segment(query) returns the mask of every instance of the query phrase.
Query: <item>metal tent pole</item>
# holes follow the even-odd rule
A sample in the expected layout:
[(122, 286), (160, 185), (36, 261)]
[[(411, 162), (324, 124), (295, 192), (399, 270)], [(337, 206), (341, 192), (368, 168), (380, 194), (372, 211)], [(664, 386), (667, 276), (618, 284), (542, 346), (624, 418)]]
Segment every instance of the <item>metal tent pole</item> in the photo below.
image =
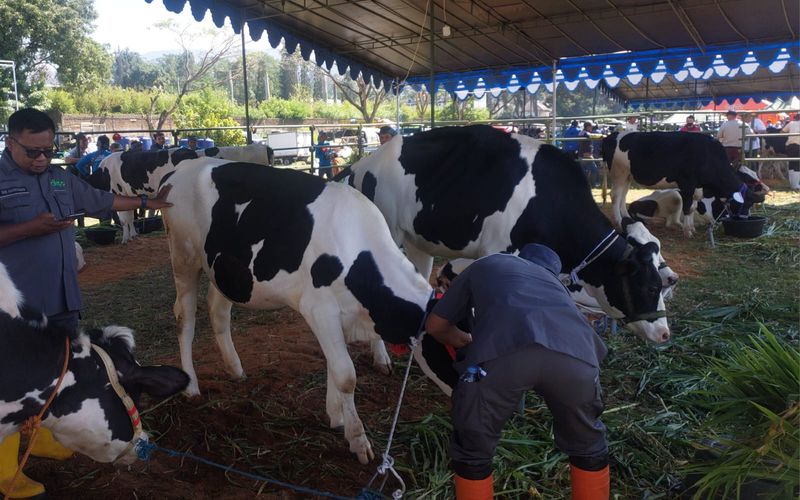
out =
[(396, 120), (395, 124), (398, 134), (400, 131), (400, 83), (399, 79), (394, 79), (393, 83), (395, 88), (396, 100)]
[(431, 128), (434, 128), (435, 124), (435, 97), (436, 93), (434, 71), (435, 73), (435, 47), (434, 16), (434, 2), (430, 0), (430, 22), (429, 26), (430, 34), (430, 58), (431, 62), (430, 71), (430, 87), (429, 91), (430, 101), (430, 120)]
[(241, 29), (242, 60), (243, 68), (244, 90), (245, 115), (246, 135), (246, 140), (247, 144), (251, 144), (253, 142), (252, 137), (252, 132), (250, 126), (249, 104), (248, 81), (247, 77), (246, 58), (245, 35), (245, 25), (243, 22)]
[(556, 116), (557, 94), (557, 80), (556, 82), (557, 61), (553, 59), (552, 88), (552, 108), (551, 112), (552, 120), (552, 132), (551, 137), (553, 140), (553, 144), (556, 134)]

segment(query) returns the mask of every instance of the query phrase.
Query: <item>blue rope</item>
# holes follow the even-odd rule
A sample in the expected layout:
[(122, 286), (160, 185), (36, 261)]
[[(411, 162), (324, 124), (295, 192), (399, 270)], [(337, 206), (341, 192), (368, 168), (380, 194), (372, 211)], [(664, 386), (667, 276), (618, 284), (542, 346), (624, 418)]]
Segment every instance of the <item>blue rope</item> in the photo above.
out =
[(295, 485), (272, 478), (239, 470), (230, 466), (225, 466), (186, 452), (181, 452), (161, 447), (156, 444), (143, 440), (139, 440), (135, 446), (135, 451), (139, 459), (144, 461), (148, 461), (154, 451), (160, 451), (172, 457), (184, 457), (228, 472), (232, 472), (251, 479), (272, 484), (301, 493), (340, 500), (378, 500), (386, 498), (381, 494), (365, 488), (357, 497), (350, 497), (342, 496), (331, 493)]

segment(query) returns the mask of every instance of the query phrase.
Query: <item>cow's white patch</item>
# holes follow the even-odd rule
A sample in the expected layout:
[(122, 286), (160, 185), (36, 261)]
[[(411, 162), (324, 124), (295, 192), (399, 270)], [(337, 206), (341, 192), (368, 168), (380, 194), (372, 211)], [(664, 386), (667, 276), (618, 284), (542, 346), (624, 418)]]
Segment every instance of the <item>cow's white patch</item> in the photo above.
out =
[(0, 309), (8, 314), (12, 317), (20, 317), (19, 307), (23, 302), (23, 297), (20, 291), (15, 286), (9, 275), (8, 275), (6, 267), (0, 262)]
[(234, 207), (235, 211), (237, 215), (237, 224), (238, 224), (244, 211), (249, 205), (252, 201), (253, 200), (250, 200), (246, 202), (241, 204), (235, 204)]
[(133, 351), (135, 344), (133, 332), (130, 328), (116, 325), (111, 325), (103, 328), (103, 338), (109, 341), (116, 338), (123, 341), (129, 351)]
[(100, 405), (99, 399), (93, 398), (82, 401), (80, 408), (75, 412), (57, 418), (51, 415), (44, 421), (44, 425), (50, 428), (57, 440), (65, 446), (88, 456), (96, 461), (105, 463), (113, 461), (123, 452), (128, 445), (128, 441), (112, 440), (110, 426), (103, 409)]

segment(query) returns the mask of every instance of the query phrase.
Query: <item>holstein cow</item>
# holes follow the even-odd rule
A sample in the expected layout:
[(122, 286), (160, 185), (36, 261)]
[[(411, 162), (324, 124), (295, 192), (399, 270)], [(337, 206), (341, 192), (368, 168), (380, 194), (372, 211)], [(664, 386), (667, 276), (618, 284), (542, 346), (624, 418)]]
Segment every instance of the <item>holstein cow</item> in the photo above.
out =
[[(20, 312), (25, 310), (21, 295), (9, 278), (5, 267), (0, 262), (0, 441), (18, 430), (28, 418), (38, 414), (55, 387), (64, 363), (67, 340), (70, 348), (66, 374), (56, 396), (43, 416), (42, 425), (50, 430), (60, 443), (99, 462), (131, 463), (137, 458), (132, 446), (135, 439), (148, 437), (141, 430), (135, 407), (142, 392), (158, 397), (167, 397), (184, 389), (189, 381), (188, 375), (176, 368), (163, 366), (145, 367), (138, 364), (133, 355), (134, 340), (131, 330), (125, 327), (113, 326), (78, 333), (47, 326), (45, 321), (27, 321)], [(107, 353), (113, 364), (109, 369), (116, 372), (122, 388), (132, 399), (133, 405), (128, 407), (110, 384), (106, 367), (92, 345), (99, 347)]]
[[(628, 212), (634, 219), (650, 222), (664, 222), (667, 227), (674, 225), (682, 226), (682, 198), (678, 189), (663, 189), (654, 192), (631, 203), (628, 208)], [(712, 196), (708, 190), (696, 189), (692, 206), (693, 214), (693, 222), (697, 227), (714, 222), (723, 212), (727, 205), (722, 199)], [(737, 174), (741, 181), (747, 185), (753, 196), (746, 199), (744, 204), (736, 205), (738, 212), (731, 215), (747, 215), (754, 202), (763, 202), (769, 190), (768, 186), (762, 183), (755, 172), (747, 167), (741, 166)]]
[[(180, 326), (179, 337), (182, 366), (191, 378), (187, 393), (199, 394), (191, 348), (194, 332), (199, 273), (201, 269), (209, 276), (208, 307), (213, 331), (228, 372), (235, 377), (244, 377), (242, 366), (231, 339), (230, 316), (232, 301), (250, 308), (267, 309), (290, 306), (304, 317), (320, 344), (327, 361), (327, 388), (326, 407), (332, 428), (343, 426), (351, 450), (363, 464), (374, 456), (354, 404), (355, 370), (345, 343), (360, 341), (372, 344), (375, 365), (388, 369), (390, 362), (382, 341), (406, 345), (420, 327), (432, 290), (427, 281), (419, 275), (392, 240), (381, 213), (362, 194), (342, 184), (328, 183), (317, 177), (298, 172), (210, 158), (184, 161), (164, 183), (172, 186), (168, 199), (174, 206), (164, 210), (176, 288), (175, 314)], [(426, 336), (421, 348), (414, 352), (427, 374), (447, 393), (457, 377), (443, 346)], [(447, 371), (436, 377), (427, 366), (439, 359)]]
[(407, 254), (423, 276), (430, 276), (433, 255), (473, 259), (499, 252), (513, 252), (531, 241), (548, 245), (557, 252), (567, 272), (583, 282), (610, 317), (627, 321), (630, 330), (655, 342), (667, 341), (669, 334), (658, 271), (659, 249), (655, 242), (633, 245), (615, 231), (594, 202), (588, 183), (578, 164), (559, 149), (522, 135), (504, 133), (487, 126), (478, 125), (466, 127), (445, 127), (407, 137), (397, 137), (354, 165), (349, 182), (374, 202), (386, 219), (395, 242), (404, 246)]
[[(197, 158), (202, 155), (203, 151), (198, 152), (183, 148), (173, 148), (155, 151), (132, 151), (111, 154), (100, 163), (98, 170), (88, 178), (88, 182), (95, 188), (110, 191), (116, 194), (128, 196), (154, 195), (158, 189), (162, 178), (169, 173), (174, 171), (176, 166), (183, 160)], [(119, 216), (123, 231), (122, 243), (126, 243), (137, 235), (133, 222), (135, 217), (133, 211), (119, 212)]]
[(264, 145), (254, 143), (244, 146), (235, 146), (206, 148), (203, 152), (203, 156), (217, 158), (241, 162), (253, 163), (270, 166), (273, 164), (274, 154), (273, 149)]
[(680, 132), (630, 132), (619, 134), (614, 132), (602, 141), (603, 158), (609, 167), (613, 185), (612, 190), (613, 221), (619, 225), (623, 217), (630, 217), (624, 202), (632, 179), (643, 186), (656, 187), (678, 187), (681, 195), (683, 213), (687, 223), (683, 225), (684, 235), (691, 236), (694, 231), (691, 208), (695, 189), (704, 188), (713, 196), (732, 204), (744, 204), (746, 199), (752, 204), (755, 194), (737, 178), (729, 164), (723, 147), (717, 140), (703, 134)]

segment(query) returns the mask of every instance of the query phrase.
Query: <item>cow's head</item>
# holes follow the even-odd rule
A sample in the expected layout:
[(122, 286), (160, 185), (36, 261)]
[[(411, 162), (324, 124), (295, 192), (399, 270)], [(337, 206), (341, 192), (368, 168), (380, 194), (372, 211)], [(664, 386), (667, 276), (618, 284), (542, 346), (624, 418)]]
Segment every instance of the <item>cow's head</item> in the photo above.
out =
[(732, 214), (748, 214), (753, 204), (764, 202), (766, 194), (769, 192), (769, 187), (761, 181), (756, 172), (745, 166), (741, 166), (737, 172), (737, 176), (741, 180), (742, 184), (739, 192), (732, 195), (729, 201)]
[(601, 285), (595, 286), (586, 282), (587, 291), (596, 298), (603, 310), (611, 317), (624, 322), (627, 328), (643, 338), (658, 343), (666, 342), (670, 336), (662, 291), (662, 278), (658, 271), (658, 263), (659, 247), (653, 242), (641, 244), (633, 240), (628, 240), (627, 248), (623, 258), (615, 263), (613, 269), (607, 271)]
[[(168, 397), (181, 391), (187, 386), (190, 377), (180, 369), (166, 366), (141, 366), (133, 356), (134, 339), (132, 331), (126, 327), (110, 326), (80, 334), (72, 343), (72, 355), (60, 393), (55, 399), (43, 423), (49, 428), (60, 443), (99, 462), (131, 463), (137, 458), (132, 443), (134, 436), (134, 426), (128, 410), (109, 382), (105, 367), (99, 356), (91, 348), (90, 343), (100, 346), (111, 358), (121, 385), (137, 406), (142, 392), (158, 398)], [(140, 438), (147, 439), (146, 434), (141, 434)]]
[(626, 238), (631, 244), (640, 246), (652, 242), (657, 246), (658, 250), (655, 261), (657, 264), (657, 269), (662, 281), (662, 286), (666, 292), (670, 288), (676, 285), (679, 279), (679, 275), (670, 268), (661, 254), (661, 246), (660, 242), (647, 228), (643, 222), (634, 220), (629, 218), (623, 218), (622, 225)]

